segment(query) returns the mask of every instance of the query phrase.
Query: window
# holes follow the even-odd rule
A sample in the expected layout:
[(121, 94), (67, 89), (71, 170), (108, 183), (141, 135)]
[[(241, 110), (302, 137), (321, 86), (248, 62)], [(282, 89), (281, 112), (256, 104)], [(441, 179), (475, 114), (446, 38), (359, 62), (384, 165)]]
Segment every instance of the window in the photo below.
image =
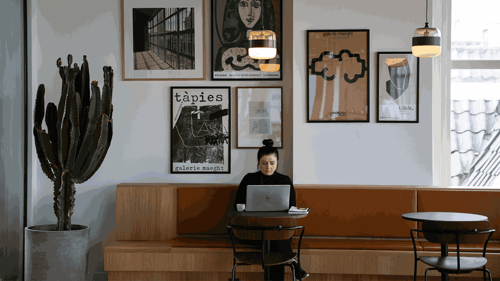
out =
[(444, 10), (451, 13), (447, 24), (448, 32), (444, 32), (443, 40), (447, 40), (448, 52), (443, 52), (447, 75), (444, 81), (448, 84), (450, 103), (450, 118), (451, 186), (479, 186), (486, 187), (493, 186), (500, 187), (500, 19), (497, 14), (500, 9), (500, 0), (475, 0), (472, 6), (470, 0), (444, 0), (443, 5)]
[(149, 29), (151, 48), (154, 54), (163, 60), (166, 64), (165, 68), (180, 69), (194, 69), (194, 8), (166, 8), (158, 11), (150, 21), (148, 25)]

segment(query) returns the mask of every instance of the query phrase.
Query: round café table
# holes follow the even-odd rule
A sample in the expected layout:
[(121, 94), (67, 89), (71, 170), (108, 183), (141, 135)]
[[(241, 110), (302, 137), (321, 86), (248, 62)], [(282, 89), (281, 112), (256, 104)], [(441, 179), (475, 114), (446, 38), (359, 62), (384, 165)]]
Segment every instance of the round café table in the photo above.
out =
[[(447, 212), (417, 212), (413, 213), (407, 213), (402, 215), (402, 218), (407, 220), (419, 222), (431, 221), (438, 222), (466, 222), (483, 221), (487, 221), (488, 219), (486, 216), (474, 214), (465, 213)], [(441, 256), (448, 256), (448, 244), (441, 244)], [(442, 272), (441, 275), (441, 281), (448, 281), (449, 277), (448, 273)]]
[[(231, 217), (235, 217), (240, 216), (240, 217), (263, 218), (292, 218), (296, 219), (303, 218), (307, 216), (307, 214), (289, 214), (287, 211), (283, 212), (250, 212), (242, 211), (244, 212), (234, 211), (229, 211), (228, 214)], [(278, 265), (276, 266), (266, 266), (264, 269), (264, 280), (266, 281), (270, 280), (275, 281), (279, 281), (284, 280), (285, 265)], [(270, 242), (268, 239), (265, 243), (265, 250), (270, 250)]]

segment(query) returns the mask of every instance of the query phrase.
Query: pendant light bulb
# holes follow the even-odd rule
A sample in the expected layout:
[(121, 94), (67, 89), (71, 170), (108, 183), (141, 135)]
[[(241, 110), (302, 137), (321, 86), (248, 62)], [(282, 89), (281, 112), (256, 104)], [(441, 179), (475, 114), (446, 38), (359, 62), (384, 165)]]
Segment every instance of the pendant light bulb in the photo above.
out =
[(426, 0), (426, 19), (425, 26), (421, 28), (417, 28), (414, 33), (412, 40), (412, 52), (414, 56), (418, 57), (427, 58), (439, 56), (441, 52), (441, 34), (438, 28), (429, 27), (427, 19), (428, 7), (428, 0)]

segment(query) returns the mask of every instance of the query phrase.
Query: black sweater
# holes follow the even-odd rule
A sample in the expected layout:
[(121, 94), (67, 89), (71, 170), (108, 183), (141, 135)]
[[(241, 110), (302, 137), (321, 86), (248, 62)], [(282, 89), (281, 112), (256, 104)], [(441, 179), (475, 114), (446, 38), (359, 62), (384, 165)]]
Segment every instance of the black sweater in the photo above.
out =
[(253, 173), (249, 173), (245, 175), (240, 184), (238, 188), (234, 205), (234, 209), (236, 210), (236, 204), (246, 204), (246, 193), (248, 185), (290, 185), (290, 195), (289, 206), (296, 206), (296, 196), (292, 181), (288, 176), (276, 172), (270, 176), (265, 175), (260, 171)]

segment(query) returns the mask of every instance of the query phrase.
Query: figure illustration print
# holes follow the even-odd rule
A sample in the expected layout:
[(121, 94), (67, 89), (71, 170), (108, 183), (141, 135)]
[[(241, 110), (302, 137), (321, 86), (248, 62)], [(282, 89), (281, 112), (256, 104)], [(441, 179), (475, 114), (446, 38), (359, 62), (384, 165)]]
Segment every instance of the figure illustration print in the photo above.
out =
[[(281, 70), (273, 72), (265, 72), (260, 70), (260, 64), (280, 64), (281, 48), (281, 0), (212, 0), (212, 79), (215, 80), (245, 80), (252, 79), (281, 80)], [(248, 54), (249, 41), (248, 37), (251, 31), (263, 29), (267, 30), (271, 30), (276, 33), (278, 48), (278, 53), (275, 58), (267, 60), (252, 59)]]

